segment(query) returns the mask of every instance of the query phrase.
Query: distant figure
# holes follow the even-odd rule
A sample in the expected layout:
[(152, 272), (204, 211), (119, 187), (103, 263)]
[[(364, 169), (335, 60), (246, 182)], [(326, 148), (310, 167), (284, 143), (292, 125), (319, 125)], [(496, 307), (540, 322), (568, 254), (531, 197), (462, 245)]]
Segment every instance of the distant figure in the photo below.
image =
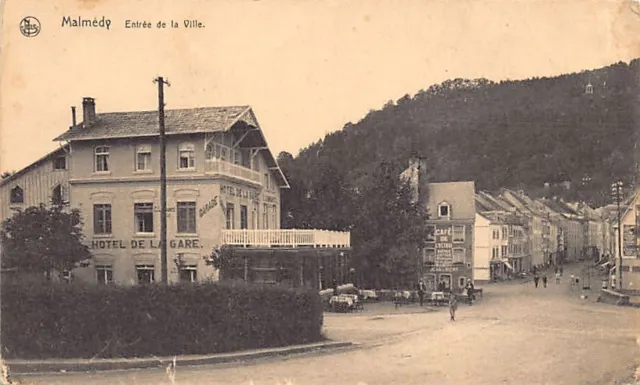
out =
[(572, 286), (575, 285), (575, 276), (573, 274), (570, 276), (571, 284)]
[(537, 271), (537, 269), (536, 265), (534, 265), (532, 271), (533, 274), (535, 275)]
[(557, 266), (555, 268), (555, 274), (558, 274), (559, 270)]
[(543, 283), (543, 287), (546, 288), (547, 286), (547, 277), (545, 274), (542, 278)]
[(538, 286), (539, 282), (539, 278), (536, 274), (534, 277), (534, 282), (536, 289)]
[(556, 284), (559, 284), (560, 282), (560, 273), (558, 272), (557, 271), (555, 275), (556, 279)]
[(332, 280), (333, 294), (334, 296), (338, 296), (338, 286), (337, 281), (335, 278)]
[(423, 306), (424, 301), (424, 297), (426, 290), (426, 286), (423, 280), (424, 279), (420, 279), (417, 286), (418, 295), (419, 295), (420, 306)]
[(560, 266), (560, 276), (563, 276), (563, 266)]
[(449, 303), (450, 319), (451, 321), (455, 321), (455, 315), (457, 308), (457, 299), (455, 295), (455, 294), (452, 293), (449, 298)]

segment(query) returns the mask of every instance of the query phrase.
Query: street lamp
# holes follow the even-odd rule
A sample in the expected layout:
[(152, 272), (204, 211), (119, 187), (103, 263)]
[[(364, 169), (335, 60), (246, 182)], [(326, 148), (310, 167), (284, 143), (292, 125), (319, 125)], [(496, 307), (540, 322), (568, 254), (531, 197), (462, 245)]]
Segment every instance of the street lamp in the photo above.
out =
[(617, 207), (618, 236), (618, 249), (619, 263), (618, 267), (619, 279), (619, 289), (622, 290), (622, 244), (621, 246), (622, 238), (621, 215), (621, 211), (620, 207), (622, 199), (622, 194), (623, 182), (619, 180), (612, 184), (612, 196), (616, 203)]

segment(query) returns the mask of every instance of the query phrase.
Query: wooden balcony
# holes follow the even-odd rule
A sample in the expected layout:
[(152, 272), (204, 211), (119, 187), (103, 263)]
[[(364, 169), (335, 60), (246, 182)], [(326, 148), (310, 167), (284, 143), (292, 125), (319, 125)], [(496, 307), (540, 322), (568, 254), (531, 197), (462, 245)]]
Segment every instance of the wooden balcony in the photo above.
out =
[(222, 230), (222, 244), (229, 246), (264, 248), (291, 247), (294, 248), (301, 247), (324, 248), (350, 248), (350, 233), (333, 231), (310, 229), (306, 230), (286, 229), (265, 229), (261, 230)]
[(218, 159), (207, 159), (205, 162), (205, 172), (211, 175), (228, 176), (251, 182), (261, 184), (262, 182), (260, 173), (249, 168), (236, 164)]

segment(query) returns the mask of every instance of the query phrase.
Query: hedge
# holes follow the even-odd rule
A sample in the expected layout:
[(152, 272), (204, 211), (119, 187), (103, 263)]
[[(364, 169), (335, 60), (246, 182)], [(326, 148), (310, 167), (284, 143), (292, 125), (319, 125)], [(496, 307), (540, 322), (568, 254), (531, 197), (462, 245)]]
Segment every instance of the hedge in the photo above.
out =
[(186, 354), (207, 354), (317, 342), (323, 338), (321, 332), (323, 318), (321, 302), (317, 293), (311, 290), (237, 283), (211, 283), (170, 285), (124, 286), (44, 284), (37, 285), (3, 284), (1, 290), (0, 327), (3, 357), (8, 358), (35, 359), (56, 358), (101, 358), (159, 356), (168, 356)]

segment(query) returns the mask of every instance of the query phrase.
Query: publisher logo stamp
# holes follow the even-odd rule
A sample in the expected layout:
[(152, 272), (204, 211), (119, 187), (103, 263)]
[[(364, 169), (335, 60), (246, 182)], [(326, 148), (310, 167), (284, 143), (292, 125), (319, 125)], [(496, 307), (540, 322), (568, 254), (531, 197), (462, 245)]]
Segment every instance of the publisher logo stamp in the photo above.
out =
[(32, 16), (27, 16), (21, 20), (20, 25), (20, 30), (22, 34), (26, 37), (34, 37), (39, 34), (41, 29), (41, 25), (38, 19)]

